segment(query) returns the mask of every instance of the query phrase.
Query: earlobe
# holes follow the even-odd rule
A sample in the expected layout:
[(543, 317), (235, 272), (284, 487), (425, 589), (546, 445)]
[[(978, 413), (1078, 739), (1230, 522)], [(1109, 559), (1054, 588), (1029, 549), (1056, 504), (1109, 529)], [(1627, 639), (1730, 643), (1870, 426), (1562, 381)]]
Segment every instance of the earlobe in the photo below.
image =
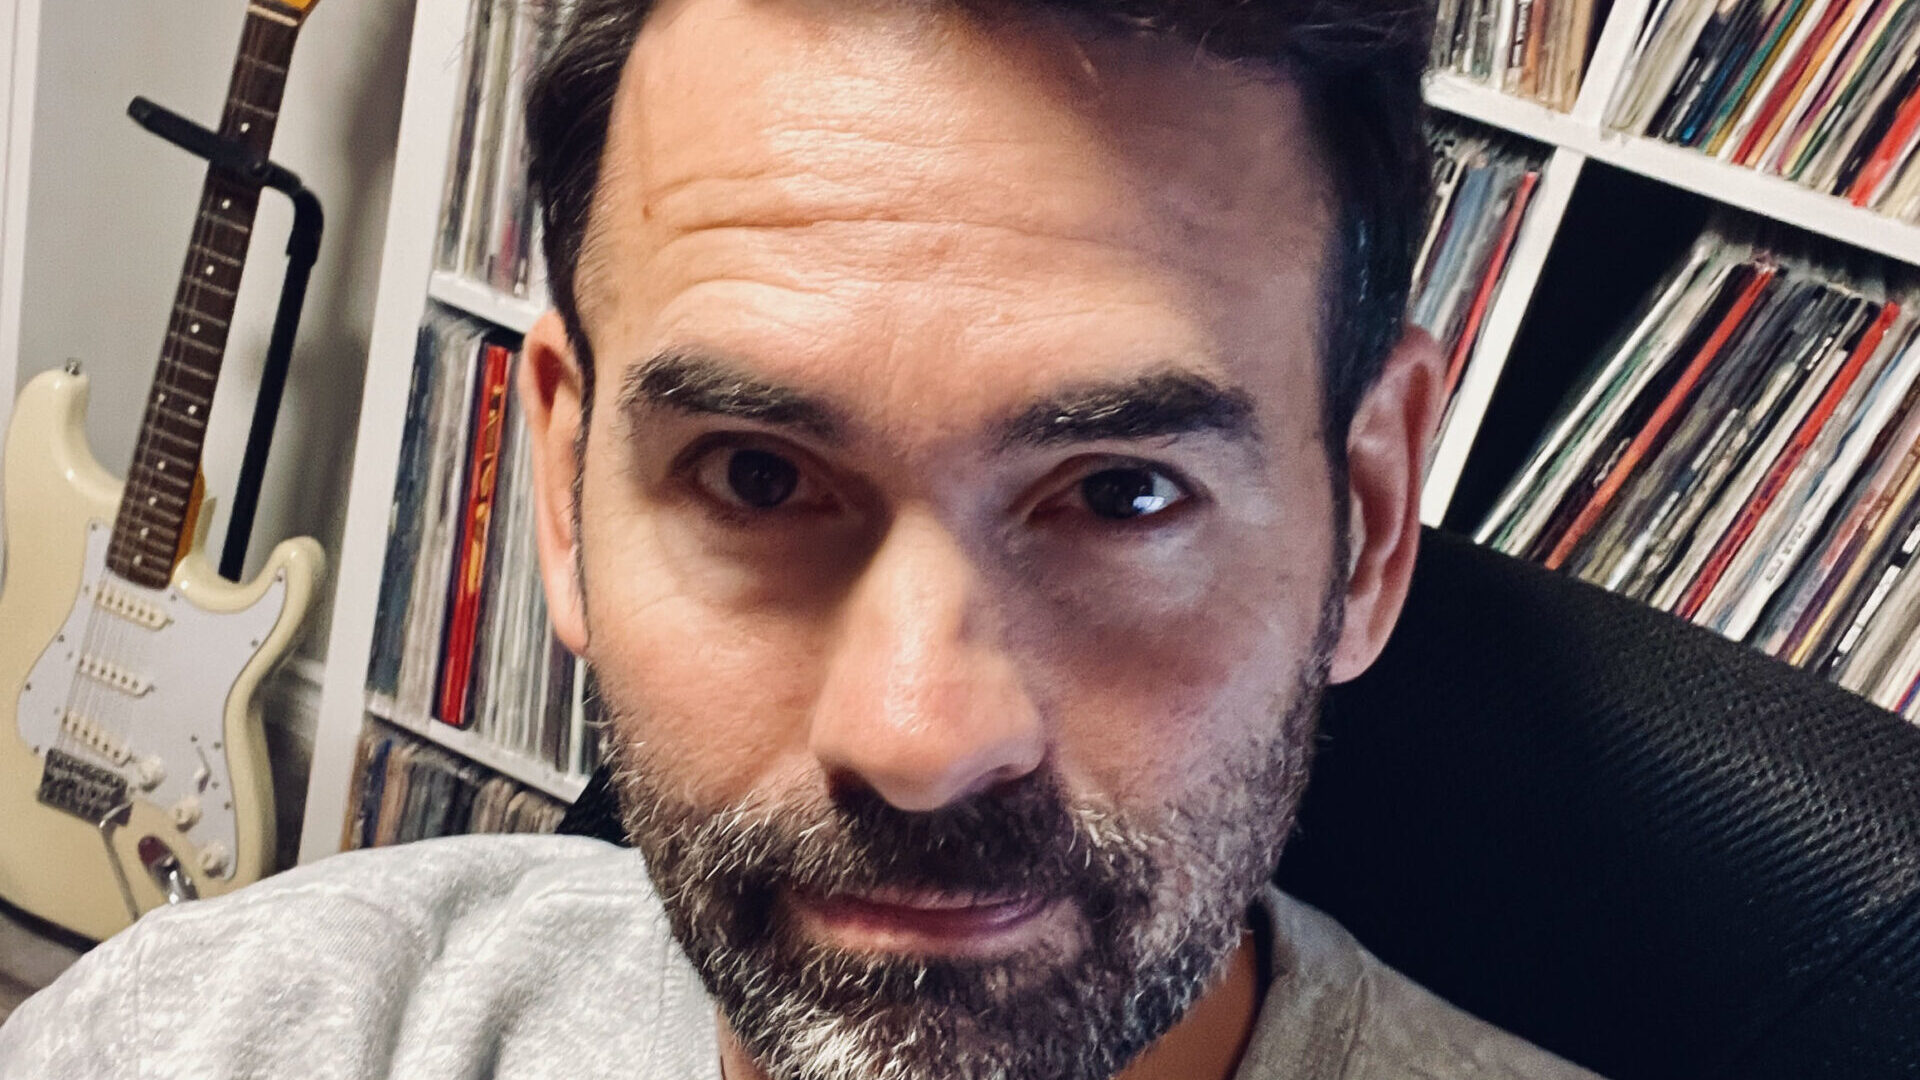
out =
[(1329, 673), (1330, 682), (1343, 682), (1361, 675), (1382, 652), (1398, 618), (1409, 588), (1420, 537), (1419, 509), (1422, 472), (1443, 408), (1443, 356), (1429, 334), (1410, 326), (1355, 412), (1347, 440), (1350, 523), (1350, 564), (1344, 621)]
[(559, 314), (550, 310), (525, 334), (517, 382), (528, 430), (532, 464), (535, 532), (549, 614), (557, 638), (575, 654), (583, 654), (588, 637), (584, 602), (578, 578), (575, 496), (579, 470), (584, 467), (578, 445), (585, 418), (584, 377)]

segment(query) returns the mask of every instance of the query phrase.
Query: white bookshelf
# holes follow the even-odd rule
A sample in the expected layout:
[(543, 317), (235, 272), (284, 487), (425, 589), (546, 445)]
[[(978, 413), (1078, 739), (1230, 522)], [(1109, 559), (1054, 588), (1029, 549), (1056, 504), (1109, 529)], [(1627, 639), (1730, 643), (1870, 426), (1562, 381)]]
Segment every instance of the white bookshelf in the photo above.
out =
[(435, 270), (429, 279), (427, 295), (437, 302), (519, 334), (525, 334), (547, 308), (543, 300), (505, 295), (488, 286), (442, 270)]
[(1920, 227), (1895, 220), (1781, 178), (1723, 161), (1694, 150), (1643, 137), (1626, 135), (1504, 94), (1484, 86), (1452, 76), (1436, 75), (1427, 78), (1426, 100), (1433, 107), (1625, 170), (1795, 227), (1910, 264), (1920, 265)]
[(398, 716), (378, 698), (369, 699), (366, 680), (418, 329), (430, 298), (521, 333), (539, 313), (540, 305), (435, 271), (433, 257), (469, 0), (417, 0), (386, 229), (381, 278), (375, 308), (335, 584), (335, 598), (299, 855), (302, 864), (338, 851), (358, 741), (369, 716), (378, 716), (529, 786), (570, 801), (578, 795), (582, 780), (443, 724)]
[(575, 801), (585, 785), (586, 778), (561, 771), (544, 762), (506, 748), (473, 733), (424, 717), (405, 714), (388, 695), (367, 692), (365, 707), (366, 714), (403, 729), (495, 771), (526, 786), (537, 789), (565, 802)]
[[(382, 276), (374, 320), (337, 577), (336, 596), (300, 853), (303, 862), (333, 853), (340, 839), (357, 740), (369, 717), (376, 716), (558, 798), (576, 798), (582, 780), (438, 722), (395, 715), (389, 701), (367, 693), (365, 679), (418, 325), (429, 298), (515, 332), (524, 332), (543, 311), (541, 300), (505, 296), (483, 285), (434, 270), (433, 255), (468, 0), (418, 0), (390, 205)], [(1906, 263), (1920, 266), (1920, 229), (1694, 151), (1605, 130), (1600, 120), (1651, 0), (1614, 0), (1575, 107), (1565, 114), (1450, 75), (1429, 76), (1424, 95), (1432, 108), (1530, 139), (1551, 151), (1540, 183), (1435, 450), (1421, 507), (1421, 519), (1433, 525), (1444, 517), (1566, 214), (1575, 185), (1589, 162), (1599, 162)]]

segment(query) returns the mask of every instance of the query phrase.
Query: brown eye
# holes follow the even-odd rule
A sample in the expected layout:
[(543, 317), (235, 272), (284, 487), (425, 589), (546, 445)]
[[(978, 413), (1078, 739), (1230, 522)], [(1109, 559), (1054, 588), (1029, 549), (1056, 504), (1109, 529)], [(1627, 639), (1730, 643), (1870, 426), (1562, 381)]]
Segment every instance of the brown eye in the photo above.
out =
[(800, 473), (794, 463), (773, 453), (761, 450), (743, 449), (726, 454), (726, 486), (733, 496), (744, 505), (757, 509), (773, 509), (785, 503), (799, 487)]
[(1091, 474), (1080, 482), (1080, 495), (1088, 510), (1097, 517), (1113, 520), (1131, 520), (1156, 514), (1186, 499), (1187, 494), (1176, 481), (1155, 469), (1140, 467), (1124, 467), (1107, 469)]
[(706, 497), (734, 511), (762, 513), (825, 509), (833, 504), (831, 494), (820, 486), (809, 467), (791, 455), (761, 446), (722, 445), (701, 451), (687, 469), (687, 477)]

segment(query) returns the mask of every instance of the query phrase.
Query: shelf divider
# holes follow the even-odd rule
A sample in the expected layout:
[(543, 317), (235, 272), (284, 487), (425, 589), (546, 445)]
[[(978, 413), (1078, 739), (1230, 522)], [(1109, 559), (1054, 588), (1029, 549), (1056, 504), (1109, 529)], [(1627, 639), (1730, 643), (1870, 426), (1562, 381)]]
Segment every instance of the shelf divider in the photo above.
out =
[(370, 691), (365, 697), (367, 714), (446, 749), (511, 779), (568, 803), (578, 798), (589, 778), (557, 770), (547, 763), (498, 744), (467, 730), (455, 728), (432, 719), (410, 715), (397, 708), (392, 698)]
[(1437, 526), (1442, 522), (1520, 329), (1585, 160), (1577, 151), (1557, 147), (1547, 161), (1510, 256), (1509, 261), (1438, 437), (1422, 491), (1420, 516), (1423, 524)]

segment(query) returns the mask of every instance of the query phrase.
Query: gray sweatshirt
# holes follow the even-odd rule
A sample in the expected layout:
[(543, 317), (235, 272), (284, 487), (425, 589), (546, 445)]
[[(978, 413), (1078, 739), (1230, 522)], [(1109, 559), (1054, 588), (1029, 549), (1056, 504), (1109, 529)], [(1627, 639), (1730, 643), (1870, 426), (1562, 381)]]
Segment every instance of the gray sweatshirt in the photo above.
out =
[[(719, 1080), (714, 1008), (673, 938), (638, 853), (583, 837), (467, 836), (344, 854), (293, 870), (222, 898), (155, 911), (89, 954), (0, 1026), (0, 1080), (370, 1080), (391, 1077), (407, 1080), (589, 1080), (600, 1077)], [(1374, 959), (1330, 918), (1272, 890), (1256, 912), (1269, 921), (1272, 981), (1237, 1080), (1454, 1080), (1462, 1078), (1593, 1079), (1589, 1074), (1458, 1011)]]

